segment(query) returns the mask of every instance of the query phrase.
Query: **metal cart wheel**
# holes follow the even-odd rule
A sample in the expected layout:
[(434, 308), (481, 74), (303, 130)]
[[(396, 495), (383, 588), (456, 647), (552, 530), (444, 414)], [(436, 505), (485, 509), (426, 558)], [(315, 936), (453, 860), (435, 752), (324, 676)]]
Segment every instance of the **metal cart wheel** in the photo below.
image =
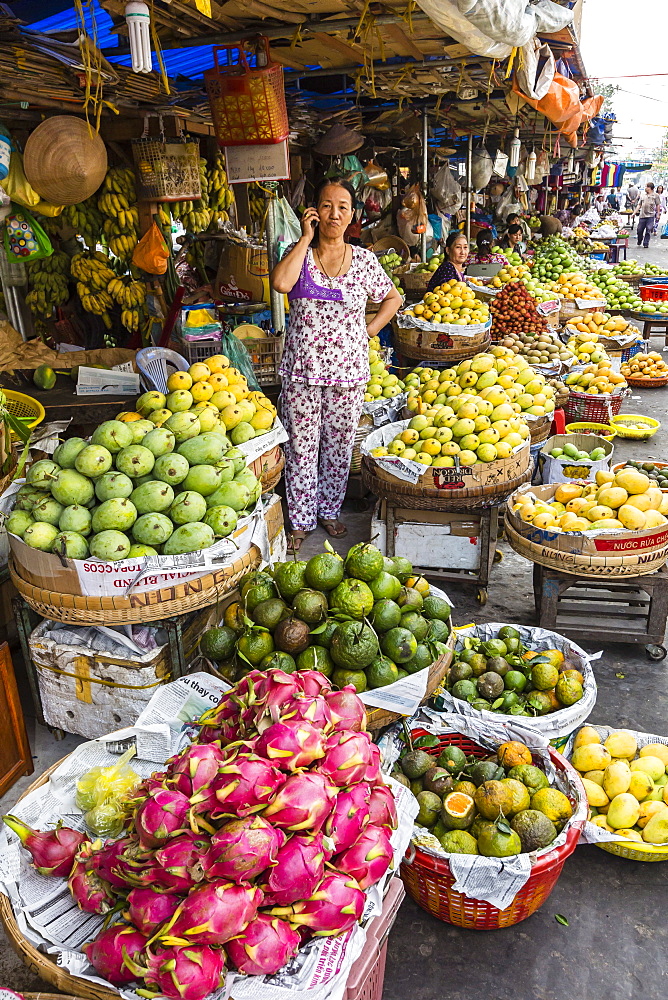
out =
[(476, 599), (481, 606), (486, 605), (488, 598), (488, 591), (484, 588), (479, 588), (476, 594)]
[(668, 654), (668, 650), (662, 645), (649, 644), (645, 646), (646, 654), (650, 660), (658, 662), (664, 660)]

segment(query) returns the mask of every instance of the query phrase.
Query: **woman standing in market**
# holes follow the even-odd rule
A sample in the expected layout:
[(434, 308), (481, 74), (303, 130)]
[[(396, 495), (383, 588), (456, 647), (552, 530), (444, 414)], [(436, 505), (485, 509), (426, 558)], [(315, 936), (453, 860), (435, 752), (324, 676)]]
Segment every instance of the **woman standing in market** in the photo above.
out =
[(469, 243), (464, 233), (455, 230), (448, 235), (445, 245), (446, 258), (433, 274), (429, 282), (427, 291), (431, 291), (437, 286), (452, 279), (459, 281), (464, 281), (464, 270), (469, 252)]
[[(335, 539), (348, 533), (339, 516), (345, 494), (355, 434), (362, 408), (364, 388), (369, 380), (368, 341), (390, 321), (401, 305), (401, 297), (371, 251), (345, 243), (344, 235), (354, 216), (355, 190), (344, 180), (323, 180), (316, 193), (315, 206), (307, 208), (302, 218), (302, 238), (288, 250), (269, 277), (274, 290), (289, 296), (290, 314), (280, 373), (282, 377), (281, 415), (289, 437), (286, 443), (286, 486), (294, 552), (298, 550), (305, 536), (320, 524)], [(365, 322), (365, 310), (368, 299), (382, 304), (370, 323)]]

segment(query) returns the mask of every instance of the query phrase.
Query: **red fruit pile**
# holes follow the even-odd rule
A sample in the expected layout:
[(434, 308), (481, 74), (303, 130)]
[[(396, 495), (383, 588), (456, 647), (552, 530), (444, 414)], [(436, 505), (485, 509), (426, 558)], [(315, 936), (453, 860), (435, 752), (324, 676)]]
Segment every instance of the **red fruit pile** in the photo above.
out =
[(493, 319), (491, 333), (492, 340), (497, 342), (510, 334), (539, 334), (547, 331), (547, 320), (537, 312), (536, 301), (521, 282), (512, 282), (505, 285), (496, 296), (492, 302), (490, 308)]
[(140, 980), (142, 988), (175, 1000), (201, 1000), (224, 983), (226, 965), (248, 975), (270, 975), (278, 971), (310, 937), (339, 935), (351, 929), (364, 913), (365, 891), (387, 872), (393, 856), (389, 835), (398, 823), (393, 796), (380, 775), (380, 752), (364, 729), (366, 709), (351, 686), (335, 692), (325, 676), (315, 672), (251, 671), (200, 722), (200, 738), (167, 763), (165, 771), (154, 774), (135, 789), (123, 836), (118, 841), (94, 844), (66, 828), (42, 835), (9, 818), (43, 872), (69, 876), (69, 888), (79, 907), (87, 912), (115, 914), (116, 920), (83, 949), (97, 972), (116, 985)]

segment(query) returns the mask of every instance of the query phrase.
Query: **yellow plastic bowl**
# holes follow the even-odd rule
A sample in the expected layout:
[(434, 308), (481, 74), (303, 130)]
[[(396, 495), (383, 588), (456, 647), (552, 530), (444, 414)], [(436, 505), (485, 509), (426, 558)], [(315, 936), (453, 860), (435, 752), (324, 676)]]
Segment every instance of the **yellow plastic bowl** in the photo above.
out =
[(565, 429), (566, 433), (586, 433), (595, 434), (611, 442), (617, 434), (617, 429), (609, 425), (592, 422), (575, 422), (566, 425)]
[[(628, 414), (620, 414), (611, 418), (611, 422), (616, 429), (618, 436), (625, 438), (640, 440), (645, 440), (651, 438), (661, 426), (660, 422), (653, 418), (642, 415)], [(628, 427), (627, 423), (639, 423), (643, 425), (643, 428)]]
[(41, 403), (33, 398), (25, 394), (4, 388), (0, 390), (6, 398), (7, 404), (7, 409), (14, 417), (21, 418), (29, 418), (27, 426), (31, 429), (41, 423), (45, 416), (45, 410)]

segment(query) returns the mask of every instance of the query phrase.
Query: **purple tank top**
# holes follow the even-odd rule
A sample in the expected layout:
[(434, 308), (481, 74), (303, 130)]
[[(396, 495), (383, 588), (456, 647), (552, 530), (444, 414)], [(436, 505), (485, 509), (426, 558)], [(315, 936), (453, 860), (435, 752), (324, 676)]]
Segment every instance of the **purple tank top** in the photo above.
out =
[(290, 302), (297, 299), (306, 299), (326, 301), (343, 301), (343, 296), (341, 290), (329, 288), (316, 284), (310, 274), (308, 266), (308, 251), (303, 261), (300, 274), (296, 283), (288, 294), (288, 299)]

